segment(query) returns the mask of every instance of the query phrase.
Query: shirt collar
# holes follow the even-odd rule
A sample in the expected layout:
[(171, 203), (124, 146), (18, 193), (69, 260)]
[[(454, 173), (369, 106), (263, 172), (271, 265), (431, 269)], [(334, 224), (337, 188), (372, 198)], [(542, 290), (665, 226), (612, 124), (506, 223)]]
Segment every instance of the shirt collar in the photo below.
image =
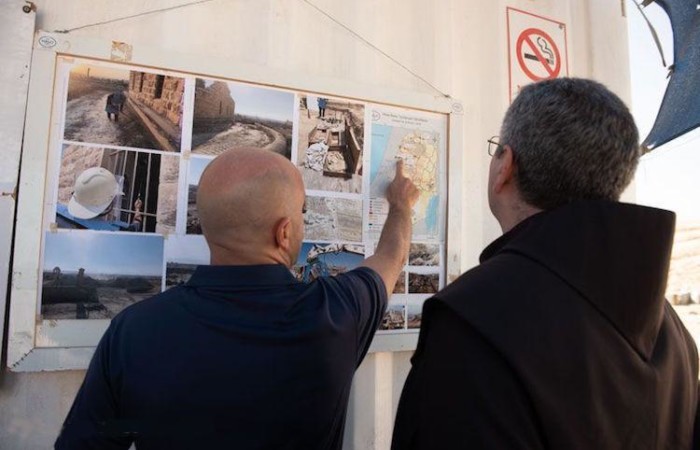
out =
[(215, 266), (209, 265), (204, 265), (198, 266), (186, 285), (193, 287), (220, 286), (231, 286), (286, 285), (293, 284), (298, 282), (287, 267), (281, 264), (270, 264), (268, 265)]
[(508, 244), (524, 232), (532, 222), (538, 220), (538, 218), (546, 215), (547, 211), (541, 211), (523, 220), (511, 229), (489, 244), (482, 252), (479, 259), (480, 263), (483, 263), (498, 253)]

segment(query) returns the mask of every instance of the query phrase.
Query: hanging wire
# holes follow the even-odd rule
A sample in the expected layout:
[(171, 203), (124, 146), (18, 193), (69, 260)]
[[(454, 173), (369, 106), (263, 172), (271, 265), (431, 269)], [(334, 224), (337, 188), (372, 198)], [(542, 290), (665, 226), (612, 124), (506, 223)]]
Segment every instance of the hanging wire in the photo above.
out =
[(441, 96), (445, 98), (451, 98), (451, 96), (443, 92), (434, 85), (399, 61), (349, 27), (338, 20), (308, 0), (299, 0), (305, 3), (330, 20), (339, 26), (371, 48), (375, 50), (394, 63), (421, 81), (435, 91)]
[(121, 17), (104, 21), (88, 24), (68, 29), (58, 30), (54, 30), (55, 33), (69, 33), (73, 31), (84, 29), (97, 26), (104, 25), (150, 15), (169, 11), (211, 2), (217, 0), (197, 0), (191, 2), (170, 7), (163, 8), (144, 12), (128, 16)]
[[(300, 0), (315, 10), (349, 33), (351, 35), (379, 53), (386, 58), (404, 70), (439, 94), (442, 98), (451, 98), (450, 95), (442, 91), (429, 81), (371, 42), (352, 29), (335, 18), (331, 15), (308, 0)], [(74, 31), (99, 26), (165, 12), (216, 1), (217, 0), (197, 0), (191, 2), (169, 7), (153, 10), (131, 15), (84, 25), (67, 29), (58, 30), (54, 30), (55, 33), (69, 33)]]

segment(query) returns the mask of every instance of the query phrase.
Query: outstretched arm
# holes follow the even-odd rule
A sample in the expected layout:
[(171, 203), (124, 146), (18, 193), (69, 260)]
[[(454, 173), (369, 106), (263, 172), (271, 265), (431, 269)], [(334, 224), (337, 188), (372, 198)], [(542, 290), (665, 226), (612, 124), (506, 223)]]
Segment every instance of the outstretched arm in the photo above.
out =
[(419, 197), (419, 191), (412, 181), (404, 175), (403, 160), (398, 160), (396, 167), (396, 174), (394, 179), (387, 188), (386, 198), (389, 203), (389, 212), (385, 223), (374, 255), (366, 259), (361, 266), (369, 267), (378, 273), (384, 282), (388, 294), (390, 294), (407, 259), (411, 239), (412, 225), (411, 217), (412, 209)]

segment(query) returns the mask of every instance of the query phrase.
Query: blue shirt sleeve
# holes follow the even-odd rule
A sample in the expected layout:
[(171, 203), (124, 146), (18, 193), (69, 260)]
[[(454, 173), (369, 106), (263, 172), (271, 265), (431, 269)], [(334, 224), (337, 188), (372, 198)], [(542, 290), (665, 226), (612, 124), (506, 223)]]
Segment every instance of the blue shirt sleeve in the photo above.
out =
[(128, 450), (133, 440), (128, 437), (118, 425), (118, 405), (110, 373), (110, 352), (114, 336), (114, 320), (103, 336), (94, 354), (82, 385), (76, 397), (55, 444), (55, 450), (99, 450)]
[(384, 282), (377, 272), (367, 267), (360, 267), (335, 277), (336, 281), (345, 292), (350, 302), (349, 306), (355, 317), (357, 328), (357, 356), (356, 365), (359, 366), (367, 353), (375, 333), (381, 323), (387, 307), (388, 297)]

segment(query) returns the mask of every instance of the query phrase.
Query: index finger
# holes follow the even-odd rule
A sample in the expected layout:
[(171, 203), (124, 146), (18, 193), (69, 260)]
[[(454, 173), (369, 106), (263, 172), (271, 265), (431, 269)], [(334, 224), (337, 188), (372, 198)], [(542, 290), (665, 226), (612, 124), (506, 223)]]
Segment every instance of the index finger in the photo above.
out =
[(399, 177), (404, 176), (404, 160), (399, 158), (398, 160), (397, 158), (396, 169), (396, 177)]

